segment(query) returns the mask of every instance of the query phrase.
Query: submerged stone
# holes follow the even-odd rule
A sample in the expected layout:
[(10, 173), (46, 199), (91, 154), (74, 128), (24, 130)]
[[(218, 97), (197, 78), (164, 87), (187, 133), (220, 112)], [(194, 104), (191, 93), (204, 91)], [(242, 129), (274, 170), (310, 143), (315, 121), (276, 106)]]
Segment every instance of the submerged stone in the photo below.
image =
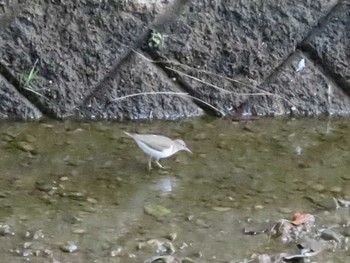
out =
[(36, 153), (33, 145), (32, 144), (25, 141), (18, 141), (16, 145), (18, 149), (19, 149), (25, 152), (29, 152), (33, 154)]
[(164, 206), (151, 204), (144, 207), (144, 210), (146, 214), (153, 216), (157, 218), (165, 216), (171, 213), (171, 212), (172, 211), (165, 207)]
[(68, 242), (60, 246), (61, 251), (69, 253), (73, 253), (74, 252), (78, 249), (77, 245), (73, 242), (72, 241), (68, 241)]

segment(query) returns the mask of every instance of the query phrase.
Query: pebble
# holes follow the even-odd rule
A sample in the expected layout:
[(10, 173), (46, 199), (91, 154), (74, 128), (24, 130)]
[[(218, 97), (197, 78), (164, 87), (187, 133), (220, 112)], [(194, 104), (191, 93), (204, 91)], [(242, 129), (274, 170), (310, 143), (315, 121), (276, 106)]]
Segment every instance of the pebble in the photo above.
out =
[(68, 241), (68, 242), (60, 246), (61, 251), (71, 253), (75, 252), (78, 248), (76, 244), (74, 242), (70, 241)]
[(35, 153), (35, 151), (33, 145), (25, 141), (19, 141), (17, 144), (17, 148), (23, 151), (24, 152), (29, 152), (33, 154)]
[(214, 209), (212, 210), (219, 212), (225, 212), (231, 210), (231, 207), (226, 207), (216, 206), (211, 208)]
[(165, 239), (166, 238), (171, 241), (174, 241), (177, 237), (177, 233), (175, 232), (171, 232), (173, 233), (168, 233), (170, 234), (166, 235)]
[(75, 234), (85, 234), (86, 232), (86, 230), (84, 229), (74, 229), (73, 232)]
[(182, 262), (183, 263), (194, 263), (195, 261), (190, 258), (187, 257), (183, 259)]
[(62, 176), (64, 177), (60, 177), (60, 181), (63, 182), (67, 181), (70, 179), (66, 176)]
[(117, 248), (112, 250), (111, 252), (110, 250), (110, 256), (113, 257), (121, 256), (122, 254), (123, 248), (121, 247), (117, 247)]
[(33, 243), (31, 242), (24, 242), (23, 247), (25, 249), (27, 249), (31, 247)]
[(65, 196), (73, 200), (83, 201), (87, 200), (87, 198), (85, 194), (81, 192), (63, 192), (65, 193), (60, 193), (61, 196)]
[(47, 182), (39, 180), (38, 182), (37, 180), (35, 187), (36, 185), (36, 189), (37, 189), (44, 192), (48, 192), (54, 189), (54, 190), (57, 189), (57, 185), (53, 182)]
[(196, 225), (204, 228), (209, 228), (209, 225), (202, 219), (197, 219), (195, 222)]
[(259, 210), (264, 209), (264, 206), (262, 205), (256, 205), (255, 204), (254, 209)]
[(50, 129), (54, 128), (54, 125), (50, 124), (43, 123), (39, 125), (45, 128)]
[(161, 241), (156, 239), (151, 239), (145, 242), (140, 242), (137, 247), (140, 251), (141, 250), (153, 253), (164, 253), (168, 250), (166, 249), (168, 248), (164, 247), (164, 242)]
[(106, 125), (97, 124), (99, 125), (96, 125), (95, 130), (97, 131), (104, 132), (109, 131), (112, 129), (108, 126), (104, 126)]
[(79, 174), (80, 173), (76, 170), (73, 170), (70, 172), (70, 176), (78, 176)]
[(204, 140), (208, 137), (207, 136), (205, 133), (201, 133), (197, 134), (192, 138), (197, 141), (200, 140)]
[(172, 254), (176, 252), (174, 251), (176, 251), (174, 246), (171, 242), (167, 241), (168, 242), (164, 242), (163, 245), (165, 249), (166, 247), (167, 253)]
[(96, 199), (89, 197), (87, 198), (87, 202), (94, 204), (97, 204), (98, 202)]
[(24, 138), (24, 141), (31, 143), (35, 142), (36, 140), (36, 139), (33, 135), (27, 134), (26, 134)]
[(347, 174), (340, 177), (344, 180), (350, 180), (350, 174)]
[(325, 190), (325, 186), (321, 184), (316, 184), (312, 186), (312, 189), (318, 192), (321, 192)]
[(92, 213), (96, 212), (96, 209), (95, 208), (91, 206), (86, 206), (88, 207), (84, 207), (82, 211)]
[(104, 169), (113, 167), (114, 164), (113, 161), (110, 160), (106, 161), (106, 162), (102, 164), (101, 168)]
[(166, 175), (169, 174), (169, 171), (161, 169), (158, 171), (158, 174), (162, 175)]
[(341, 243), (342, 239), (341, 235), (329, 229), (324, 230), (321, 234), (321, 238), (325, 240), (333, 240), (338, 243)]
[(12, 142), (13, 141), (15, 137), (11, 136), (8, 134), (4, 134), (2, 137), (2, 141), (7, 142)]
[[(43, 252), (44, 256), (46, 256), (52, 258), (53, 256), (53, 251), (50, 249), (44, 249)], [(54, 263), (57, 262), (55, 263), (59, 262), (54, 260), (50, 262)]]
[(335, 193), (341, 193), (342, 192), (342, 188), (339, 186), (334, 186), (330, 188), (330, 192)]
[(220, 141), (217, 146), (219, 149), (230, 150), (231, 148), (231, 146), (225, 141)]
[(0, 224), (0, 236), (11, 236), (15, 235), (15, 233), (9, 225), (4, 224)]
[(165, 216), (171, 213), (171, 212), (172, 211), (165, 207), (160, 205), (155, 205), (151, 204), (144, 207), (144, 209), (145, 213), (152, 216), (156, 217), (156, 218)]
[(33, 235), (33, 240), (43, 239), (45, 236), (42, 230), (38, 230), (34, 232)]

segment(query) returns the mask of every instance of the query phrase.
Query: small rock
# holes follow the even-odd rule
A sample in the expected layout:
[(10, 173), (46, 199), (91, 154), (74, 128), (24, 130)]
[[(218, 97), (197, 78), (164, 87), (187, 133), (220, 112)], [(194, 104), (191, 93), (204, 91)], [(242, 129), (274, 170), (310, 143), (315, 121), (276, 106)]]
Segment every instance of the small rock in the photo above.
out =
[(60, 177), (60, 181), (63, 182), (67, 181), (70, 179), (66, 176), (62, 176), (64, 177)]
[(11, 136), (8, 134), (3, 134), (1, 138), (2, 141), (6, 142), (10, 142), (14, 141), (14, 138), (16, 137)]
[(194, 263), (195, 261), (190, 258), (187, 257), (183, 259), (182, 262), (183, 263)]
[(31, 143), (35, 142), (36, 140), (36, 139), (33, 135), (27, 134), (24, 136), (24, 141)]
[(203, 140), (207, 139), (207, 135), (204, 133), (201, 133), (197, 134), (192, 138), (197, 141), (202, 140)]
[[(43, 255), (49, 257), (51, 257), (52, 259), (53, 255), (53, 251), (50, 249), (44, 249), (43, 251)], [(60, 263), (58, 261), (54, 261), (53, 259), (52, 263), (57, 262), (55, 263)]]
[(70, 241), (67, 242), (67, 243), (60, 246), (61, 251), (71, 253), (75, 252), (78, 248), (76, 244), (74, 242)]
[(342, 192), (342, 188), (339, 186), (334, 186), (330, 188), (330, 192), (335, 193), (341, 193)]
[(325, 186), (321, 184), (316, 184), (312, 186), (312, 189), (318, 192), (323, 192), (325, 190)]
[(114, 164), (112, 160), (109, 160), (105, 162), (101, 167), (103, 169), (105, 169), (113, 167)]
[(158, 172), (158, 174), (162, 175), (166, 175), (169, 174), (169, 171), (168, 171), (164, 169), (159, 169)]
[(264, 206), (262, 205), (256, 205), (255, 204), (254, 209), (259, 210), (264, 209)]
[(38, 230), (34, 232), (33, 236), (33, 240), (43, 239), (45, 236), (42, 230)]
[(65, 159), (65, 161), (66, 161), (68, 165), (73, 166), (78, 166), (79, 164), (79, 160), (69, 159)]
[(123, 248), (121, 247), (117, 247), (117, 248), (112, 250), (111, 252), (110, 250), (110, 256), (113, 257), (122, 256)]
[(98, 202), (96, 199), (89, 197), (87, 198), (87, 202), (94, 204), (97, 204)]
[(34, 149), (33, 145), (25, 141), (18, 141), (16, 147), (17, 145), (17, 148), (25, 152), (29, 152), (33, 154), (35, 153), (35, 149)]
[(61, 195), (59, 196), (67, 197), (73, 200), (82, 201), (88, 200), (87, 199), (86, 194), (85, 194), (81, 192), (63, 192), (59, 194)]
[(184, 262), (170, 255), (164, 255), (162, 256), (155, 256), (151, 258), (146, 260), (144, 263), (179, 263)]
[(319, 206), (326, 209), (326, 210), (330, 211), (339, 209), (339, 203), (337, 199), (335, 198), (327, 198), (322, 200), (321, 200), (316, 203)]
[(75, 234), (85, 234), (86, 232), (86, 230), (84, 229), (74, 229), (73, 232)]
[(321, 234), (321, 238), (328, 241), (329, 240), (333, 240), (338, 243), (341, 243), (342, 239), (341, 235), (337, 233), (330, 229), (325, 229)]
[(212, 210), (219, 212), (226, 212), (232, 209), (230, 208), (232, 207), (224, 207), (216, 206), (211, 208), (214, 209)]
[(202, 219), (197, 219), (195, 222), (197, 226), (204, 227), (205, 228), (209, 228), (209, 225)]
[(31, 247), (33, 243), (31, 242), (24, 242), (23, 247), (25, 249), (27, 249)]
[(170, 233), (164, 237), (171, 241), (174, 241), (177, 237), (177, 233), (175, 232), (171, 232), (173, 233)]
[(140, 250), (145, 251), (147, 251), (153, 253), (166, 253), (167, 249), (168, 248), (164, 247), (164, 242), (161, 241), (157, 239), (150, 239), (152, 240), (147, 240), (149, 241), (139, 243), (137, 248)]
[(0, 236), (11, 236), (15, 235), (14, 231), (12, 229), (9, 225), (5, 224), (0, 224)]
[(43, 123), (39, 125), (42, 126), (44, 128), (50, 129), (54, 128), (54, 125), (45, 123)]
[(167, 241), (165, 242), (164, 242), (163, 246), (166, 248), (167, 252), (167, 253), (172, 254), (176, 252), (174, 251), (176, 251), (174, 246), (171, 242)]
[(207, 154), (203, 153), (201, 153), (197, 155), (200, 156), (198, 157), (205, 159), (207, 158)]
[(230, 150), (231, 148), (231, 146), (225, 141), (220, 141), (217, 146), (219, 149)]
[(271, 263), (272, 261), (270, 256), (266, 254), (262, 254), (258, 256), (259, 263)]
[(85, 206), (87, 207), (84, 207), (82, 211), (92, 213), (96, 212), (96, 209), (94, 207), (90, 206)]
[(75, 215), (67, 214), (66, 213), (63, 217), (63, 221), (68, 223), (71, 224), (77, 224), (82, 222), (82, 219), (79, 217)]
[(144, 210), (146, 214), (156, 217), (156, 218), (165, 216), (171, 213), (171, 210), (163, 206), (159, 205), (152, 205), (152, 204), (144, 207)]
[(70, 172), (70, 176), (78, 176), (79, 175), (79, 171), (75, 170), (73, 170)]
[(37, 189), (44, 192), (48, 192), (54, 189), (55, 190), (57, 190), (57, 185), (53, 182), (37, 181), (35, 187), (36, 185), (36, 189)]
[(340, 177), (344, 180), (350, 180), (350, 174), (347, 174)]

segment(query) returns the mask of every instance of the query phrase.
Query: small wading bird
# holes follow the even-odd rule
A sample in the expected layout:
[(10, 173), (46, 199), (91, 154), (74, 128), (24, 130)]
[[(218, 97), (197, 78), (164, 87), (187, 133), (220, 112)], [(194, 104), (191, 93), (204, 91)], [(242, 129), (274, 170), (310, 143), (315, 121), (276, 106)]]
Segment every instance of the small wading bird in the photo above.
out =
[(142, 150), (145, 153), (150, 156), (148, 163), (148, 170), (150, 171), (152, 168), (151, 162), (153, 157), (155, 159), (155, 163), (159, 168), (164, 169), (164, 168), (159, 162), (160, 159), (166, 158), (171, 156), (179, 151), (183, 150), (192, 153), (190, 149), (188, 149), (184, 141), (179, 139), (173, 140), (167, 137), (158, 135), (144, 134), (132, 134), (127, 132), (123, 132), (128, 136), (132, 138)]

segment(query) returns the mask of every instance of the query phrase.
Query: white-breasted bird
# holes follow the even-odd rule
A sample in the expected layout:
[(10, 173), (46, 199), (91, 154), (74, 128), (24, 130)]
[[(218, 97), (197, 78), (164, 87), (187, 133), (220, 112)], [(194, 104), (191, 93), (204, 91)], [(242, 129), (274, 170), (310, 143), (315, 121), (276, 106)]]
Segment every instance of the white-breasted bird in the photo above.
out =
[(184, 141), (179, 139), (173, 140), (167, 137), (159, 135), (145, 134), (141, 134), (129, 133), (124, 131), (125, 134), (133, 139), (142, 150), (145, 153), (150, 157), (148, 163), (148, 170), (152, 170), (152, 158), (155, 159), (155, 164), (160, 168), (164, 168), (159, 162), (160, 159), (166, 158), (171, 156), (179, 151), (183, 150), (192, 153), (190, 149), (186, 145)]

